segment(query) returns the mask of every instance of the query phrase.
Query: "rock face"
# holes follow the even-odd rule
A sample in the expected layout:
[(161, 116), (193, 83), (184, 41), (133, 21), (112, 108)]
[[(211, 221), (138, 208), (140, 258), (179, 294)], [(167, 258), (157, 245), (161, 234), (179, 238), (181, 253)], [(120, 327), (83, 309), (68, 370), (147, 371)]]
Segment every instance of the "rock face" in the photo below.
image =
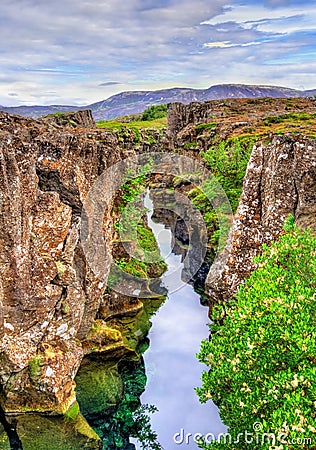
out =
[(96, 125), (94, 119), (93, 119), (91, 110), (78, 110), (80, 111), (72, 112), (60, 113), (49, 115), (43, 118), (42, 121), (48, 123), (63, 126), (67, 125), (73, 128), (79, 127), (86, 128), (95, 128)]
[[(0, 283), (1, 324), (0, 362), (1, 406), (7, 412), (42, 411), (57, 413), (66, 411), (75, 400), (73, 380), (83, 356), (83, 349), (80, 341), (84, 339), (91, 328), (99, 308), (105, 287), (90, 269), (86, 261), (79, 237), (82, 204), (90, 188), (103, 170), (117, 161), (131, 155), (134, 139), (126, 139), (124, 145), (119, 144), (117, 136), (100, 130), (84, 128), (94, 124), (90, 113), (80, 112), (51, 120), (37, 121), (0, 113)], [(104, 220), (104, 237), (111, 250), (112, 218), (106, 210)], [(68, 121), (64, 128), (59, 127), (63, 120)], [(104, 267), (105, 274), (109, 267)]]
[(229, 241), (220, 258), (211, 268), (206, 281), (206, 292), (213, 301), (228, 300), (233, 295), (240, 284), (250, 273), (255, 267), (251, 259), (259, 253), (263, 243), (268, 244), (279, 237), (282, 231), (285, 220), (290, 214), (294, 214), (297, 225), (304, 227), (315, 226), (316, 212), (316, 140), (297, 135), (288, 135), (273, 138), (270, 144), (256, 144), (253, 150), (244, 181), (242, 194), (230, 234)]
[(213, 121), (220, 122), (220, 128), (224, 128), (222, 132), (223, 137), (234, 128), (248, 126), (255, 127), (258, 125), (258, 121), (271, 115), (276, 116), (293, 112), (315, 112), (315, 100), (308, 98), (292, 98), (290, 99), (278, 98), (232, 99), (208, 101), (201, 103), (193, 103), (186, 105), (179, 103), (174, 103), (168, 106), (168, 131), (176, 147), (186, 136), (190, 136), (192, 140), (196, 138), (196, 125), (210, 123)]

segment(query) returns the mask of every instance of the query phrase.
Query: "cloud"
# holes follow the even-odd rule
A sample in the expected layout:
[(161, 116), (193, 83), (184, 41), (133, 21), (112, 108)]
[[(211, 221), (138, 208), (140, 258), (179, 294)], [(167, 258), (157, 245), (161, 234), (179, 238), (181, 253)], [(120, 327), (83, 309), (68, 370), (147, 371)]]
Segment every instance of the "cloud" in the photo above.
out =
[(109, 82), (104, 82), (99, 84), (98, 86), (108, 86), (121, 85), (122, 83), (114, 81), (107, 81)]
[(253, 41), (255, 42), (237, 43), (232, 43), (229, 41), (225, 41), (223, 42), (214, 42), (204, 43), (203, 46), (209, 48), (223, 48), (242, 47), (246, 47), (255, 45), (259, 45), (263, 42), (259, 42)]
[[(305, 72), (301, 73), (302, 82), (313, 88), (310, 71), (314, 46), (316, 17), (312, 5), (289, 1), (270, 0), (265, 2), (249, 2), (245, 5), (236, 0), (197, 0), (193, 5), (191, 0), (130, 0), (119, 8), (117, 0), (98, 2), (90, 0), (56, 0), (52, 2), (41, 2), (37, 0), (2, 0), (0, 23), (0, 62), (2, 69), (0, 76), (0, 104), (6, 104), (63, 102), (83, 105), (97, 101), (123, 90), (164, 88), (173, 86), (204, 87), (221, 82), (245, 82), (278, 84), (288, 76), (287, 85), (294, 80), (294, 86), (299, 82), (295, 79), (296, 69), (292, 58), (304, 60)], [(11, 96), (7, 93), (17, 93), (18, 97)], [(280, 69), (279, 73), (275, 70), (276, 66)]]
[[(241, 28), (250, 29), (254, 29), (261, 32), (279, 34), (305, 30), (315, 30), (315, 26), (316, 12), (314, 7), (310, 5), (305, 7), (301, 3), (292, 8), (282, 7), (272, 9), (268, 9), (263, 5), (253, 4), (250, 8), (249, 4), (237, 4), (224, 8), (223, 13), (201, 23), (216, 26), (231, 23), (238, 24)], [(284, 1), (279, 4), (289, 3)]]

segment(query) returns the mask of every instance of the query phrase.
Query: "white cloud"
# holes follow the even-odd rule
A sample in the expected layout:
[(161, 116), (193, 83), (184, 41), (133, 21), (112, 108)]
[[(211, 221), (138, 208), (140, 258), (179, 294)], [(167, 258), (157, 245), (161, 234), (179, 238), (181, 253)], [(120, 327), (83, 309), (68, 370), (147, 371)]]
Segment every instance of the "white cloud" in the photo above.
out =
[(204, 43), (203, 46), (209, 48), (223, 48), (242, 47), (247, 47), (255, 45), (259, 45), (263, 43), (261, 42), (255, 42), (257, 41), (242, 43), (232, 43), (229, 41), (225, 41), (223, 42), (214, 42)]
[(315, 30), (316, 16), (316, 11), (312, 4), (294, 7), (290, 8), (286, 7), (282, 7), (274, 9), (269, 9), (262, 5), (255, 4), (250, 6), (246, 4), (240, 4), (227, 6), (221, 14), (201, 23), (216, 26), (222, 25), (230, 22), (235, 23), (246, 29), (255, 29), (260, 32), (267, 33), (282, 34), (305, 30)]
[[(222, 82), (279, 84), (287, 79), (306, 84), (310, 88), (315, 87), (310, 72), (315, 39), (310, 30), (316, 19), (312, 5), (286, 7), (279, 5), (286, 0), (269, 0), (266, 5), (281, 6), (272, 10), (257, 4), (240, 5), (232, 0), (229, 8), (226, 0), (198, 0), (193, 4), (191, 0), (130, 0), (122, 5), (116, 0), (56, 0), (52, 3), (38, 0), (1, 0), (0, 35), (0, 104), (10, 105), (24, 103), (70, 103), (82, 105), (97, 101), (124, 90), (165, 88), (174, 86), (205, 87)], [(292, 61), (304, 60), (304, 66), (300, 68), (300, 80), (295, 80), (296, 69), (294, 64), (287, 65), (291, 55)], [(292, 37), (293, 30), (302, 33), (298, 36)]]

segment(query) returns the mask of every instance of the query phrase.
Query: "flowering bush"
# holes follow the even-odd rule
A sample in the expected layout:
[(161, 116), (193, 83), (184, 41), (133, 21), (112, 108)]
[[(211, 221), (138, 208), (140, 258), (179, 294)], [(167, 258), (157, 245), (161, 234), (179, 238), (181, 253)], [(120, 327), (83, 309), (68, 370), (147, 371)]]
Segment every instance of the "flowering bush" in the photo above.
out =
[[(265, 245), (262, 256), (256, 259), (257, 267), (230, 305), (225, 304), (217, 305), (213, 311), (210, 340), (202, 342), (198, 359), (211, 369), (202, 375), (202, 387), (196, 389), (201, 402), (211, 399), (219, 405), (221, 418), (228, 427), (232, 438), (232, 443), (215, 442), (199, 445), (204, 448), (243, 449), (287, 449), (302, 448), (316, 448), (316, 417), (315, 413), (316, 401), (316, 342), (316, 301), (316, 238), (307, 230), (303, 231), (287, 224), (288, 232), (269, 248)], [(246, 432), (253, 432), (253, 441), (243, 439)]]

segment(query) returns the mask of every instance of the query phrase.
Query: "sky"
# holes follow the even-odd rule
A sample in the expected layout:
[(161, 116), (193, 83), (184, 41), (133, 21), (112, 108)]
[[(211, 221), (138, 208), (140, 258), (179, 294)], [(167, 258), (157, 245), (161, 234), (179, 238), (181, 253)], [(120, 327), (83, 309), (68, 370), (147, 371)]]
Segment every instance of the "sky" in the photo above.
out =
[(177, 87), (207, 88), (213, 85), (227, 83), (259, 84), (285, 86), (303, 90), (316, 88), (316, 0), (274, 0), (252, 1), (230, 0), (98, 0), (0, 0), (0, 106), (64, 104), (81, 106), (105, 99), (121, 91), (152, 90)]

